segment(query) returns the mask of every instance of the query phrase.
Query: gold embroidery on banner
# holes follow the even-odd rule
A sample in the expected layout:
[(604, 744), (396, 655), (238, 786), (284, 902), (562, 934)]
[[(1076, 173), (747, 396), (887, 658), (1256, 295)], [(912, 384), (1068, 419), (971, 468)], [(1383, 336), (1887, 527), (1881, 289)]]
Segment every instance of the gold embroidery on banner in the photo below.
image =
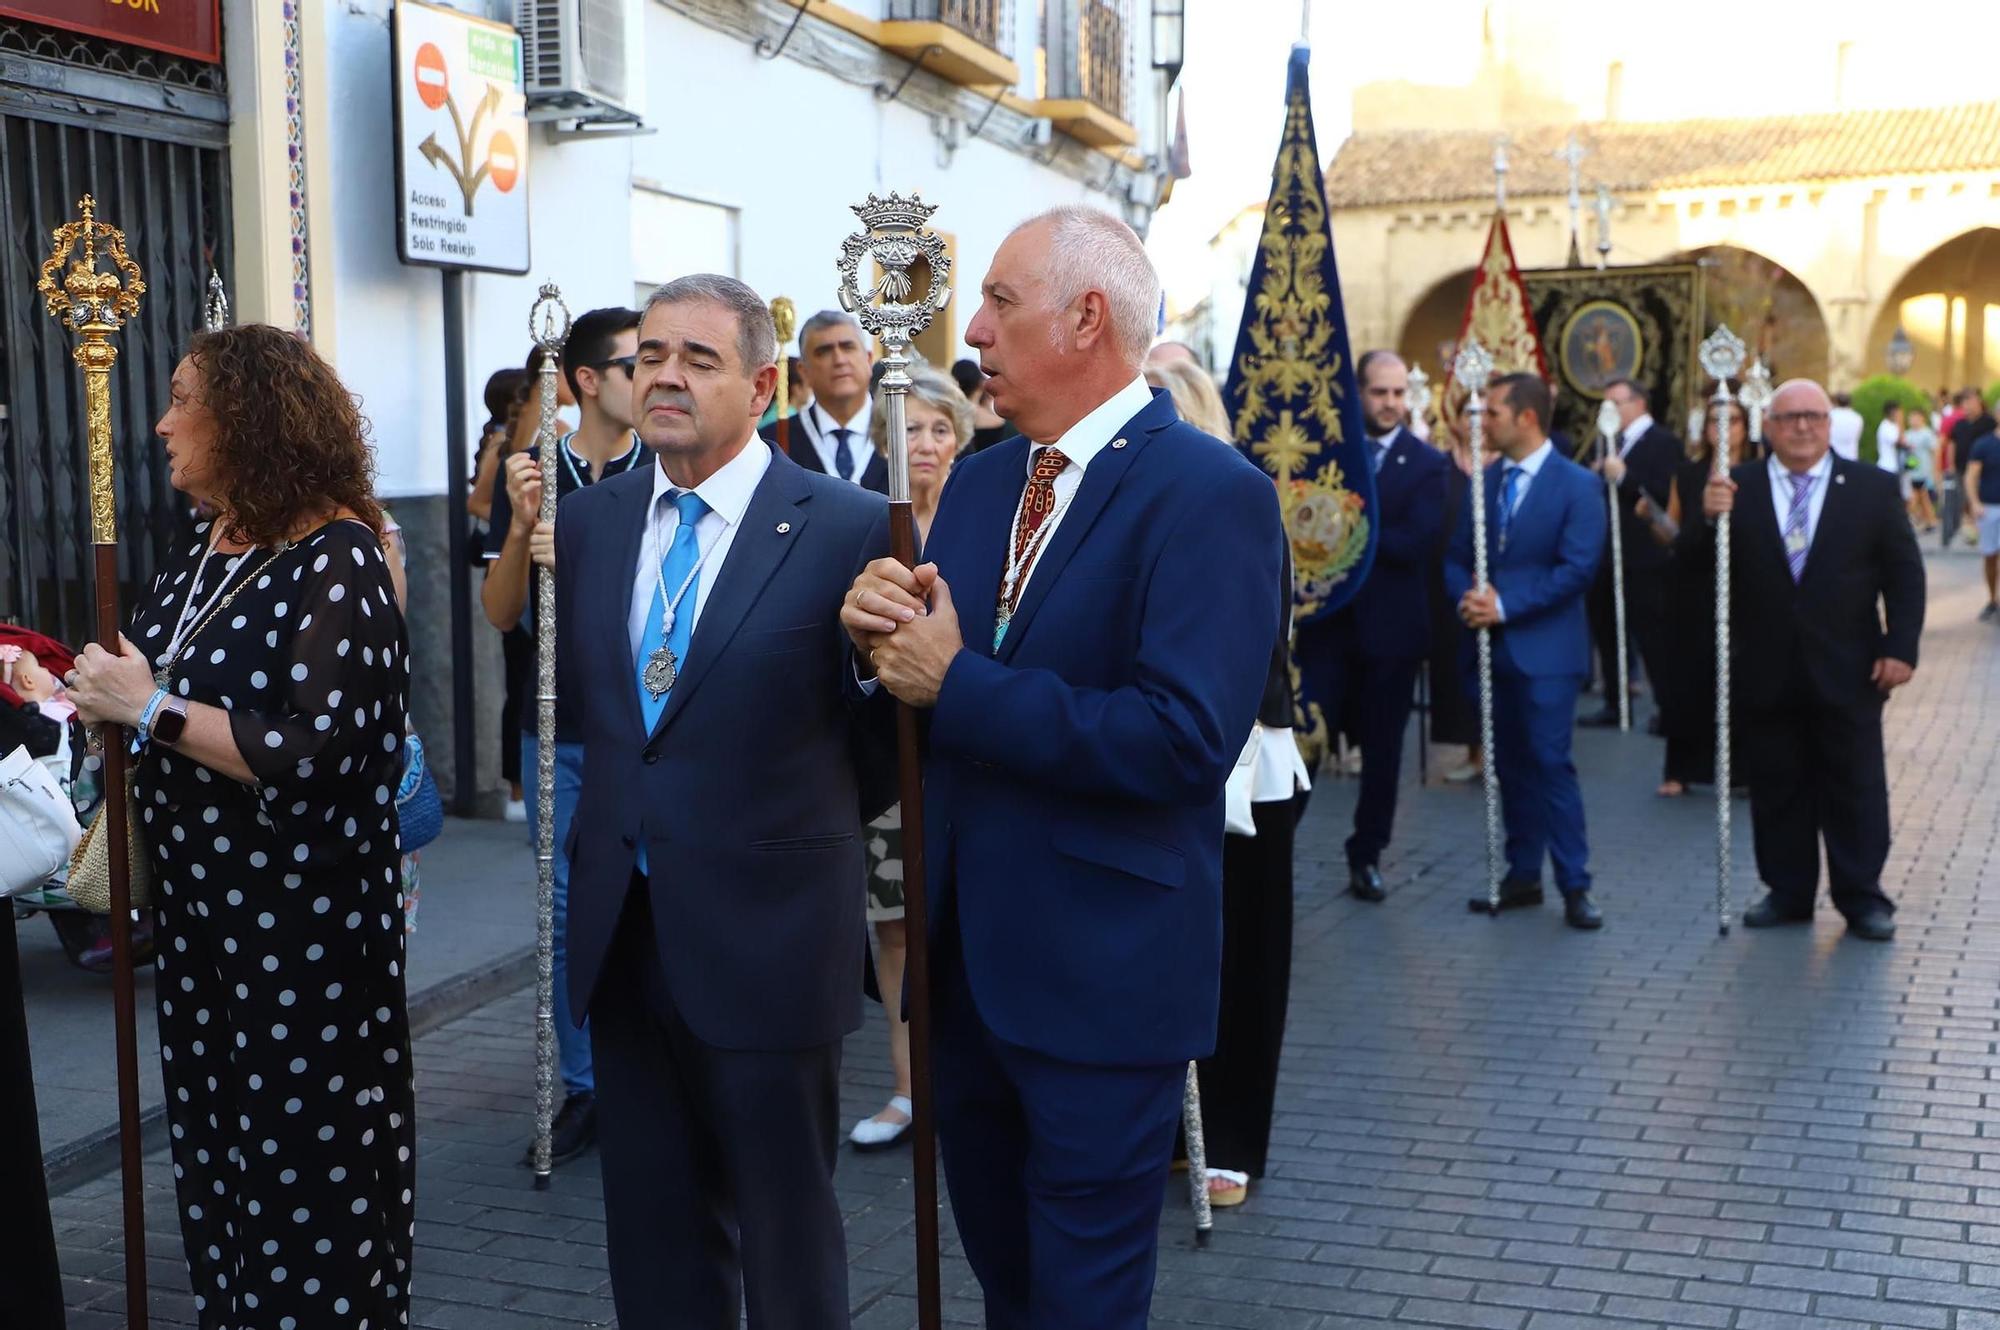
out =
[[(1493, 356), (1493, 375), (1527, 371), (1549, 379), (1537, 331), (1528, 310), (1525, 286), (1511, 254), (1504, 219), (1495, 216), (1476, 275), (1463, 334), (1477, 339)], [(1436, 408), (1449, 436), (1457, 434), (1467, 395), (1465, 389), (1453, 379), (1438, 396)]]

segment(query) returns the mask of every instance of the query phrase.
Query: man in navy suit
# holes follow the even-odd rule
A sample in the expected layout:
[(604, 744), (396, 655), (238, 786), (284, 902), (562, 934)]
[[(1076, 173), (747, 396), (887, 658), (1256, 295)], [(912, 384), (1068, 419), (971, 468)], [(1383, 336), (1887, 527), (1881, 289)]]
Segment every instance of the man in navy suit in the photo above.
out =
[[(1501, 910), (1541, 904), (1543, 858), (1552, 859), (1569, 926), (1599, 929), (1603, 916), (1591, 897), (1583, 804), (1570, 749), (1577, 697), (1590, 668), (1590, 641), (1585, 599), (1600, 560), (1606, 536), (1606, 506), (1592, 473), (1556, 453), (1546, 434), (1551, 395), (1538, 375), (1518, 373), (1496, 377), (1487, 391), (1486, 435), (1502, 458), (1485, 469), (1489, 586), (1474, 589), (1471, 513), (1460, 520), (1445, 573), (1466, 627), (1493, 629), (1495, 754), (1504, 810), (1508, 871), (1499, 893)], [(1484, 894), (1469, 902), (1478, 911), (1489, 907)]]
[[(887, 459), (872, 444), (871, 358), (866, 335), (855, 316), (839, 310), (823, 310), (809, 317), (798, 333), (802, 373), (812, 393), (812, 402), (786, 418), (785, 438), (789, 457), (803, 468), (849, 481), (886, 496), (888, 489)], [(767, 443), (779, 440), (779, 421), (761, 431)]]
[(582, 794), (571, 830), (568, 965), (571, 1008), (592, 1022), (609, 1264), (619, 1321), (630, 1326), (730, 1330), (745, 1303), (752, 1330), (820, 1330), (849, 1321), (841, 1213), (830, 1182), (837, 1154), (839, 1044), (861, 1022), (855, 946), (864, 929), (862, 824), (893, 797), (866, 755), (887, 752), (880, 707), (862, 699), (837, 613), (853, 577), (888, 548), (886, 502), (852, 484), (802, 470), (756, 437), (755, 424), (775, 388), (775, 338), (768, 310), (753, 290), (733, 278), (698, 274), (656, 291), (640, 324), (634, 387), (638, 433), (655, 458), (565, 499), (556, 524), (560, 690), (574, 701), (583, 743)]
[(1425, 574), (1444, 530), (1448, 460), (1406, 429), (1408, 369), (1393, 352), (1373, 349), (1360, 358), (1357, 369), (1376, 485), (1377, 549), (1372, 569), (1349, 605), (1297, 630), (1295, 655), (1307, 693), (1320, 701), (1330, 732), (1350, 725), (1360, 741), (1363, 764), (1353, 832), (1346, 842), (1350, 893), (1372, 903), (1387, 898), (1377, 860), (1390, 839), (1416, 675), (1430, 642)]
[(1187, 1062), (1215, 1048), (1218, 1001), (1224, 782), (1257, 713), (1279, 627), (1276, 597), (1247, 591), (1279, 584), (1283, 539), (1273, 483), (1228, 445), (1180, 422), (1166, 394), (1152, 395), (1140, 374), (1159, 299), (1158, 276), (1127, 225), (1090, 209), (1063, 207), (1018, 227), (996, 253), (965, 340), (979, 349), (996, 409), (1022, 431), (953, 469), (919, 570), (877, 561), (857, 583), (842, 618), (887, 691), (930, 712), (925, 801), (939, 1127), (953, 1208), (992, 1330), (1144, 1330), (1150, 1305), (1159, 1225)]

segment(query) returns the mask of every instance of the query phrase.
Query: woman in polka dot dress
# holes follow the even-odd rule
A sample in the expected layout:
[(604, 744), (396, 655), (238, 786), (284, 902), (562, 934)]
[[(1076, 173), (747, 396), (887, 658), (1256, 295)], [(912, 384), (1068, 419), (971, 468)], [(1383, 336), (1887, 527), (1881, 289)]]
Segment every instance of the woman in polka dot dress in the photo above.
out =
[(338, 379), (302, 340), (270, 327), (248, 326), (199, 335), (172, 379), (172, 404), (159, 424), (176, 490), (212, 502), (222, 514), (170, 560), (134, 613), (122, 656), (93, 647), (79, 660), (71, 695), (87, 716), (131, 726), (143, 744), (134, 786), (156, 882), (159, 1032), (174, 1170), (195, 1303), (203, 1330), (380, 1330), (408, 1323), (415, 1143), (395, 806), (408, 672), (405, 629), (382, 554), (364, 422)]

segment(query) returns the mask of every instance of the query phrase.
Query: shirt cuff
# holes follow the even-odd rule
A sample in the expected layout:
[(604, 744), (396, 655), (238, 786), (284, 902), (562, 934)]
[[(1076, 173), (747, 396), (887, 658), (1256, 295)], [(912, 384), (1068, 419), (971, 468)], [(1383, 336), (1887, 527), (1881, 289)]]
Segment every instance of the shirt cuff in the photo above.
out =
[(1503, 604), (1497, 590), (1494, 592), (1494, 603), (1498, 622), (1505, 623), (1507, 618)]
[(862, 691), (864, 698), (872, 698), (880, 686), (879, 678), (863, 678), (859, 672), (859, 659), (858, 654), (853, 661), (852, 667), (855, 681)]

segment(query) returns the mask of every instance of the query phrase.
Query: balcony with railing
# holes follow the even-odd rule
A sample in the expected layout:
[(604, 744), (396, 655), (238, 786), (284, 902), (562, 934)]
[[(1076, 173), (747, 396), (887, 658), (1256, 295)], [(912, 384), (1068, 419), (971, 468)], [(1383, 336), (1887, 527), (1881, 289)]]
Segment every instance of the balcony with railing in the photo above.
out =
[(1019, 68), (1009, 56), (1013, 45), (1012, 0), (889, 0), (880, 30), (882, 45), (916, 63), (929, 72), (968, 87), (1014, 86), (1019, 80)]
[(1106, 149), (1129, 147), (1138, 141), (1137, 129), (1131, 124), (1128, 102), (1131, 52), (1125, 0), (1047, 0), (1045, 41), (1046, 75), (1040, 111), (1065, 133), (1082, 142)]

